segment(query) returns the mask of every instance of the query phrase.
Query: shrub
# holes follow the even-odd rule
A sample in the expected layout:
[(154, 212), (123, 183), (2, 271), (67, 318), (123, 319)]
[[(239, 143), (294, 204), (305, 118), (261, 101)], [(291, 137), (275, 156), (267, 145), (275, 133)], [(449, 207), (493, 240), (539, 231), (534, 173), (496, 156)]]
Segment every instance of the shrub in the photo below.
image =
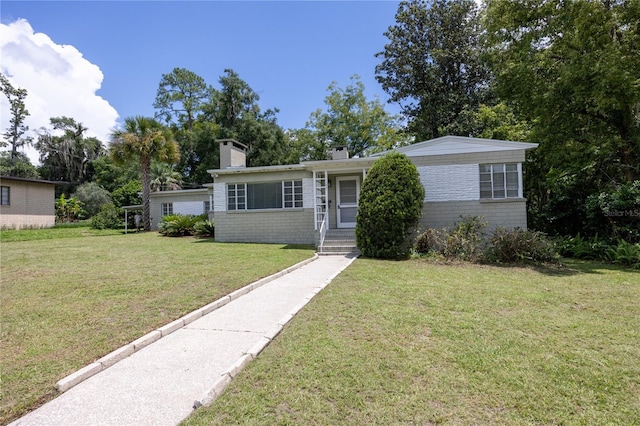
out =
[(91, 227), (95, 229), (117, 229), (123, 226), (123, 222), (120, 216), (120, 212), (118, 208), (112, 203), (102, 205), (99, 212), (91, 218)]
[(101, 211), (101, 206), (112, 203), (110, 193), (95, 182), (86, 182), (78, 187), (73, 196), (83, 203), (83, 207), (86, 212), (87, 216), (91, 217), (97, 214)]
[(205, 215), (194, 216), (192, 215), (173, 214), (171, 215), (164, 216), (158, 227), (159, 233), (163, 235), (173, 237), (188, 236), (194, 234), (194, 229), (196, 224), (204, 219)]
[(569, 238), (562, 238), (558, 240), (557, 245), (560, 255), (568, 257), (583, 259), (605, 259), (606, 253), (611, 246), (604, 240), (599, 238), (597, 234), (593, 237), (589, 239), (585, 239), (578, 233), (575, 237)]
[(368, 172), (361, 189), (357, 216), (356, 235), (357, 246), (364, 256), (376, 258), (395, 259), (408, 258), (411, 248), (410, 236), (414, 232), (422, 213), (422, 208), (424, 197), (424, 189), (420, 181), (418, 171), (405, 154), (391, 153), (377, 160)]
[(606, 256), (611, 262), (621, 264), (625, 266), (636, 268), (640, 268), (640, 244), (632, 244), (623, 240), (619, 240), (617, 245), (609, 248), (606, 253)]
[(497, 228), (494, 232), (490, 242), (491, 246), (487, 251), (486, 260), (501, 263), (511, 263), (520, 261), (549, 262), (557, 261), (559, 256), (552, 242), (542, 232), (519, 229), (508, 230), (501, 228)]
[(482, 217), (463, 217), (461, 222), (457, 223), (452, 229), (444, 229), (438, 230), (430, 228), (417, 237), (414, 247), (415, 251), (422, 254), (432, 253), (436, 253), (441, 255), (448, 259), (454, 259), (470, 261), (477, 261), (481, 256), (484, 250), (485, 244), (485, 237), (484, 230), (487, 224)]
[(195, 224), (194, 228), (194, 232), (195, 236), (202, 238), (215, 238), (215, 224), (213, 220), (203, 220), (205, 221), (200, 221)]

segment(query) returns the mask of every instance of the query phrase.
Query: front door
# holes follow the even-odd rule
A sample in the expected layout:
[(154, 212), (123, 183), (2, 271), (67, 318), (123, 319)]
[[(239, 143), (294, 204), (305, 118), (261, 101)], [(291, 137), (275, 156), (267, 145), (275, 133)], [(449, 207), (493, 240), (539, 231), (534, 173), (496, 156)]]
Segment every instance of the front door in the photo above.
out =
[(337, 193), (337, 228), (355, 228), (359, 193), (359, 176), (353, 177), (336, 177)]

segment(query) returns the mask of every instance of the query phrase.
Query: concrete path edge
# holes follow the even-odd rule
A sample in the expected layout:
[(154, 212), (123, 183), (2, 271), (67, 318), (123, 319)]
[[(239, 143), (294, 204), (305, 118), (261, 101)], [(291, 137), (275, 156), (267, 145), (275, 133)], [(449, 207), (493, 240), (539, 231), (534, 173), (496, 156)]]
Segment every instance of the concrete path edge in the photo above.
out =
[(211, 405), (224, 391), (236, 376), (243, 370), (246, 365), (257, 357), (277, 336), (282, 330), (287, 323), (323, 289), (336, 277), (355, 261), (358, 256), (354, 256), (344, 266), (331, 276), (323, 283), (312, 291), (304, 300), (304, 301), (295, 307), (281, 319), (276, 327), (265, 334), (262, 338), (219, 377), (210, 390), (204, 393), (193, 405), (193, 410)]
[[(117, 349), (92, 363), (69, 375), (57, 382), (55, 388), (60, 392), (65, 392), (83, 381), (113, 365), (152, 343), (189, 324), (199, 318), (221, 307), (243, 295), (318, 259), (317, 252), (314, 256), (276, 273), (258, 280), (198, 309), (147, 334), (124, 346)], [(231, 377), (228, 371), (223, 376)]]

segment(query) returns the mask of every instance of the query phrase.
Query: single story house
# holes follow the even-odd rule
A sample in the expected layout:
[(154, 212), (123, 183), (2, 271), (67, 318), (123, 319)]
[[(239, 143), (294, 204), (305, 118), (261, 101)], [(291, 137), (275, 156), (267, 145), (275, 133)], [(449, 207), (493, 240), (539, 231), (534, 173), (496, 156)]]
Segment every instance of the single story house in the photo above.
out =
[[(353, 236), (356, 221), (360, 188), (369, 169), (381, 154), (359, 158), (350, 158), (345, 147), (333, 148), (331, 160), (303, 162), (299, 164), (258, 167), (246, 167), (246, 146), (234, 140), (220, 140), (220, 169), (208, 170), (213, 178), (212, 195), (213, 216), (216, 223), (216, 240), (226, 242), (257, 242), (303, 244), (316, 244), (321, 249), (326, 236), (332, 233)], [(535, 149), (538, 144), (452, 136), (447, 136), (399, 148), (395, 150), (407, 155), (416, 166), (425, 190), (425, 195), (421, 228), (440, 228), (452, 225), (463, 216), (483, 216), (488, 222), (490, 227), (527, 228), (526, 200), (523, 196), (523, 177), (522, 168), (527, 150)]]
[(0, 181), (0, 229), (41, 228), (52, 227), (55, 223), (55, 182), (7, 176), (1, 176)]
[(212, 184), (206, 184), (203, 188), (162, 191), (155, 191), (150, 194), (150, 205), (151, 225), (152, 229), (157, 229), (159, 223), (165, 215), (172, 214), (179, 214), (200, 215), (204, 213), (209, 213), (212, 219)]

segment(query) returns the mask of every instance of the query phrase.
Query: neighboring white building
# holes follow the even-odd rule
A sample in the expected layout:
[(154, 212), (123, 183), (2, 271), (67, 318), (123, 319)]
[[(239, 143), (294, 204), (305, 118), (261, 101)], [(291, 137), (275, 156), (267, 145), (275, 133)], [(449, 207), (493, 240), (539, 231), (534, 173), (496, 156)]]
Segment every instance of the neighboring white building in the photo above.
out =
[(55, 182), (5, 176), (1, 176), (0, 181), (0, 228), (5, 229), (38, 228), (52, 227), (55, 223)]
[(151, 225), (152, 229), (157, 229), (159, 223), (165, 215), (171, 214), (200, 215), (204, 213), (212, 215), (211, 209), (212, 203), (212, 184), (207, 184), (203, 188), (193, 189), (162, 191), (158, 191), (150, 193), (150, 203)]

